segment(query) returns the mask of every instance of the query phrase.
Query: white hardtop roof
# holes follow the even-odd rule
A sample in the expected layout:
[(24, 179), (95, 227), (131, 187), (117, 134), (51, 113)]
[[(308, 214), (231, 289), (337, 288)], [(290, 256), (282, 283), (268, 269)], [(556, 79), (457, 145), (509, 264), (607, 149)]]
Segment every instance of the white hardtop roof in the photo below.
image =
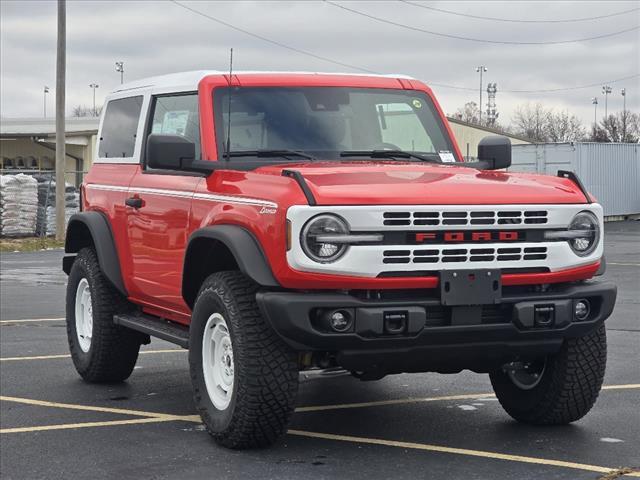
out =
[[(212, 75), (228, 75), (228, 71), (206, 70), (182, 72), (144, 78), (123, 84), (111, 92), (113, 93), (121, 92), (138, 89), (154, 87), (183, 89), (184, 88), (195, 90), (202, 79), (207, 76)], [(326, 75), (363, 76), (367, 77), (398, 78), (411, 80), (415, 78), (406, 75), (398, 74), (388, 74), (384, 75), (376, 74), (345, 73), (329, 72), (287, 71), (233, 71), (233, 75), (252, 74), (283, 74)]]

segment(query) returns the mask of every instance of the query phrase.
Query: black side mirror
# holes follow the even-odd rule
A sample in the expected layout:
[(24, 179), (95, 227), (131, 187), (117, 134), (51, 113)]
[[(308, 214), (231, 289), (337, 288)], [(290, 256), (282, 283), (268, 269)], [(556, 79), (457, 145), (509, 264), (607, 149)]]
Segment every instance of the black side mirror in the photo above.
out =
[(146, 165), (151, 168), (158, 169), (180, 170), (185, 169), (195, 160), (195, 144), (182, 136), (176, 135), (150, 134), (147, 139), (146, 150)]
[(486, 164), (485, 169), (492, 170), (507, 168), (511, 165), (512, 161), (511, 157), (512, 153), (511, 142), (509, 138), (502, 136), (486, 136), (478, 143), (478, 163), (482, 163)]

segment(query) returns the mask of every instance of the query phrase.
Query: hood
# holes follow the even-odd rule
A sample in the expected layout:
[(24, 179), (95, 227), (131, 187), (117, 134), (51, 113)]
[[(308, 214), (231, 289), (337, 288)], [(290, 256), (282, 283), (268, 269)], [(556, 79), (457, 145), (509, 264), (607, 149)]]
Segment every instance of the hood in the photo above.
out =
[(348, 205), (381, 204), (393, 205), (446, 204), (576, 204), (585, 203), (586, 199), (578, 186), (568, 179), (553, 176), (482, 170), (454, 165), (429, 164), (410, 162), (320, 162), (262, 167), (256, 173), (281, 175), (283, 170), (295, 170), (301, 173), (319, 205)]

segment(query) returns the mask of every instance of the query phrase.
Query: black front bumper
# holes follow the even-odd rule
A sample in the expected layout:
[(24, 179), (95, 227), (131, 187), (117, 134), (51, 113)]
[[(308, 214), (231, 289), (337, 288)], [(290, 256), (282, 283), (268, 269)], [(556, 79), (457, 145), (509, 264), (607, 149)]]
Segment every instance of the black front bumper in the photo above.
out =
[[(388, 373), (408, 371), (456, 371), (466, 368), (484, 372), (498, 364), (518, 358), (533, 358), (553, 353), (560, 348), (564, 340), (585, 335), (603, 322), (612, 313), (616, 298), (616, 286), (609, 282), (594, 282), (556, 286), (545, 292), (522, 291), (522, 289), (504, 289), (499, 304), (470, 307), (460, 306), (453, 307), (443, 306), (440, 297), (407, 293), (407, 297), (391, 299), (366, 299), (343, 293), (263, 292), (257, 293), (257, 301), (263, 313), (277, 333), (293, 348), (299, 351), (320, 351), (335, 352), (339, 364), (350, 370), (366, 371), (380, 369)], [(353, 316), (353, 324), (347, 332), (335, 333), (318, 322), (319, 315), (335, 309), (343, 309)], [(392, 333), (385, 329), (384, 323), (386, 316), (402, 312), (406, 321), (401, 331)], [(580, 322), (574, 318), (574, 304), (579, 299), (587, 299), (591, 305), (590, 315)], [(534, 311), (551, 308), (553, 315), (551, 321), (543, 324), (534, 320)]]

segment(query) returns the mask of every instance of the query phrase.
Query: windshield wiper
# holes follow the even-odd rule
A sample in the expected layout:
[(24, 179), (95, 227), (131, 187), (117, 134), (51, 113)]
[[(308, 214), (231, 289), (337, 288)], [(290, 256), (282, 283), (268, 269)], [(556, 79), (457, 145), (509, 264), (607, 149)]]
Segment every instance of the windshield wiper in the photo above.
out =
[(440, 163), (440, 160), (435, 155), (430, 157), (424, 155), (406, 151), (398, 150), (363, 150), (361, 151), (344, 151), (340, 152), (340, 157), (359, 157), (382, 158), (390, 159), (403, 158), (411, 158), (423, 161)]
[(229, 152), (228, 157), (237, 157), (254, 156), (260, 158), (265, 158), (282, 157), (286, 158), (295, 156), (311, 160), (315, 160), (315, 157), (312, 156), (303, 152), (291, 150), (277, 150), (273, 150), (233, 151)]

